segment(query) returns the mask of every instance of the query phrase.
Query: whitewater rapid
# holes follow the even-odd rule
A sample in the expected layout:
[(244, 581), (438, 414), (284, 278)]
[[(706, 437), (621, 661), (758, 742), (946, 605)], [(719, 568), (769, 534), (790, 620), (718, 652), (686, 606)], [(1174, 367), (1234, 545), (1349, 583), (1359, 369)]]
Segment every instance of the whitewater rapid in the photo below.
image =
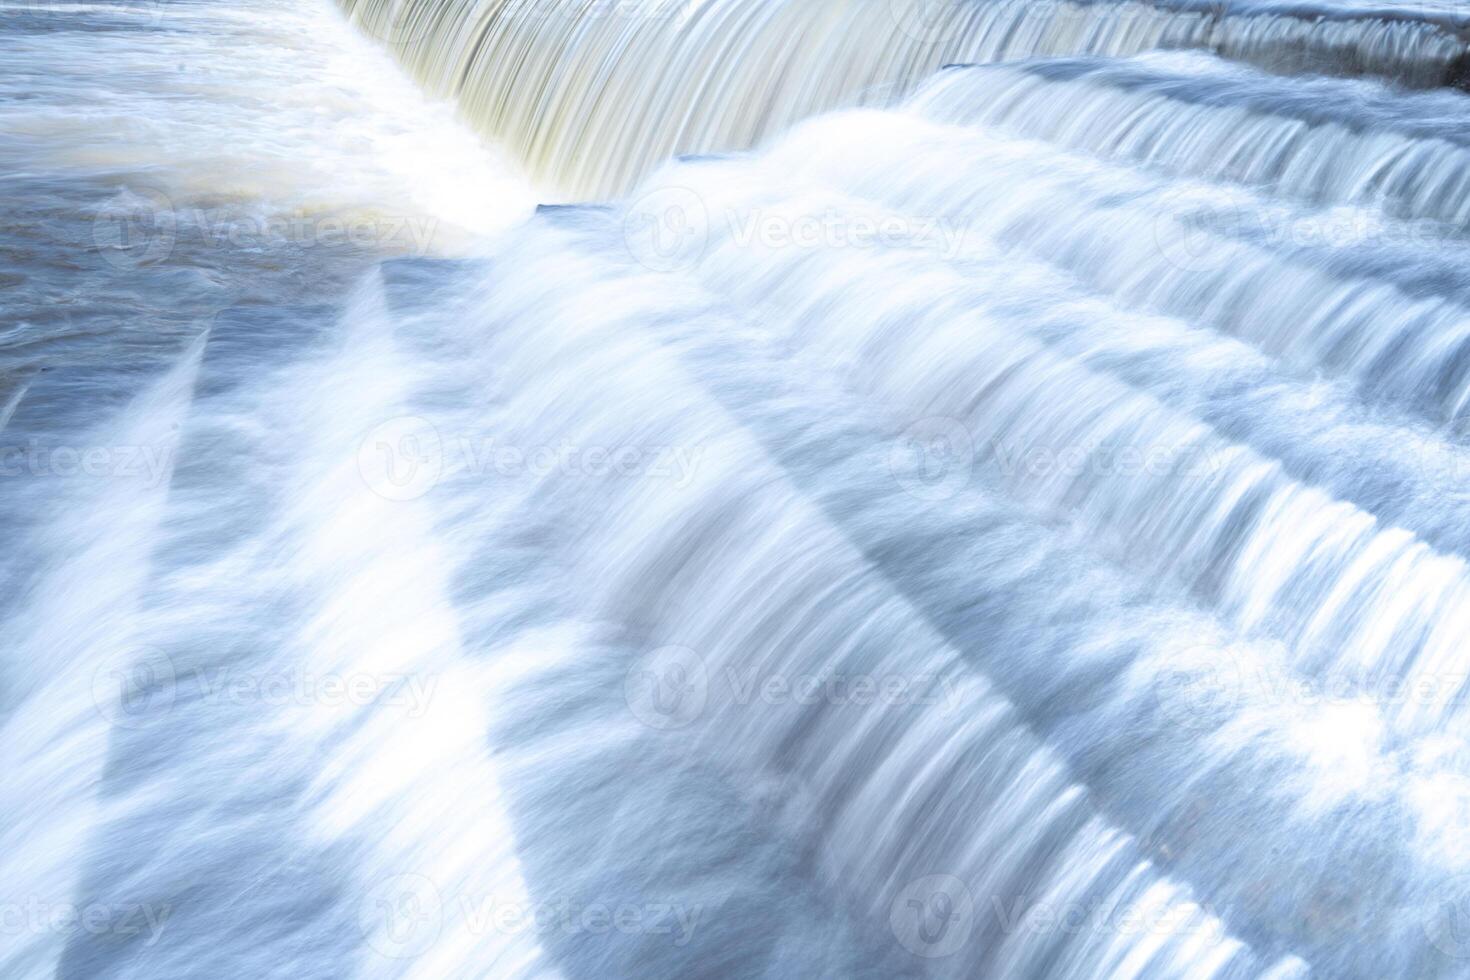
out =
[(0, 527), (0, 747), (11, 768), (0, 794), (0, 973), (7, 977), (874, 977), (1456, 977), (1470, 974), (1470, 743), (1465, 733), (1470, 617), (1470, 289), (1465, 12), (1453, 3), (762, 1), (353, 3), (0, 4), (0, 160), (13, 222), (0, 229)]

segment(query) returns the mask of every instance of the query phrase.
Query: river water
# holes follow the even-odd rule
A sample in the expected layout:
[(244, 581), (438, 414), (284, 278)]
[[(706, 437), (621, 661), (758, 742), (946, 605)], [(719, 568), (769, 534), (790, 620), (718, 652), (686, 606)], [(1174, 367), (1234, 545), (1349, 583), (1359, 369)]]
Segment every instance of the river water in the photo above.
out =
[(575, 0), (17, 3), (0, 1), (0, 165), (6, 192), (0, 266), (0, 749), (12, 764), (0, 795), (0, 975), (29, 978), (288, 977), (1453, 977), (1470, 975), (1470, 744), (1465, 737), (1470, 609), (1470, 97), (1462, 93), (1470, 18), (1457, 3)]

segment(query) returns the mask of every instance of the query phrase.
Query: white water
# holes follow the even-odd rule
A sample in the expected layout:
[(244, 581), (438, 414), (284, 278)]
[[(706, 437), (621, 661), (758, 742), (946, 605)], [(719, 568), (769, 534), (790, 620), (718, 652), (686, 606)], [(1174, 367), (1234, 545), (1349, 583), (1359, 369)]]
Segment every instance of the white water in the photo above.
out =
[[(852, 1), (528, 6), (496, 2), (326, 6), (257, 0), (229, 10), (212, 4), (5, 6), (0, 152), (11, 207), (0, 354), (1, 746), (14, 771), (0, 794), (0, 973), (7, 977), (1457, 977), (1470, 970), (1460, 919), (1470, 899), (1466, 633), (1470, 628), (1470, 289), (1465, 278), (1468, 96), (1444, 87), (1464, 54), (1463, 13), (1444, 4), (950, 4), (915, 22), (906, 6)], [(533, 204), (627, 190), (606, 204)]]
[(626, 191), (636, 178), (669, 155), (751, 146), (805, 116), (842, 105), (882, 103), (905, 92), (946, 63), (1003, 61), (1040, 55), (1131, 55), (1158, 48), (1203, 48), (1283, 71), (1316, 70), (1381, 74), (1412, 85), (1443, 85), (1464, 53), (1470, 17), (1420, 8), (1366, 14), (1331, 6), (1183, 2), (1176, 7), (1132, 2), (1064, 2), (1057, 0), (780, 0), (753, 4), (738, 0), (465, 0), (344, 0), (343, 6), (368, 33), (386, 42), (430, 92), (455, 99), (469, 122), (513, 149), (537, 176), (574, 194), (598, 196)]

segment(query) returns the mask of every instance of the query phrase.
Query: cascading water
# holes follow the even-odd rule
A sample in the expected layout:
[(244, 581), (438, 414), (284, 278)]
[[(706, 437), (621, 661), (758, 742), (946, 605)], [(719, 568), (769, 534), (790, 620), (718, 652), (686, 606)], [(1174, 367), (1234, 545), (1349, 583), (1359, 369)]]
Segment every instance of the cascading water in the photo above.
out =
[(1470, 16), (1456, 3), (1034, 0), (343, 0), (57, 4), (0, 0), (0, 154), (11, 221), (0, 228), (0, 509), (8, 544), (0, 558), (0, 741), (12, 766), (0, 809), (0, 977), (293, 977), (1447, 978), (1469, 976), (1470, 666), (1470, 142)]
[(516, 150), (534, 174), (572, 193), (593, 196), (625, 191), (641, 173), (672, 154), (748, 147), (806, 116), (845, 104), (889, 101), (947, 63), (1004, 61), (1040, 55), (1133, 55), (1156, 48), (1204, 48), (1279, 70), (1319, 69), (1384, 75), (1408, 84), (1434, 86), (1458, 76), (1470, 39), (1470, 12), (1419, 8), (1407, 12), (1253, 2), (1182, 2), (1173, 7), (1103, 0), (679, 0), (342, 0), (345, 8), (369, 33), (390, 43), (406, 66), (432, 93), (454, 98), (473, 125)]

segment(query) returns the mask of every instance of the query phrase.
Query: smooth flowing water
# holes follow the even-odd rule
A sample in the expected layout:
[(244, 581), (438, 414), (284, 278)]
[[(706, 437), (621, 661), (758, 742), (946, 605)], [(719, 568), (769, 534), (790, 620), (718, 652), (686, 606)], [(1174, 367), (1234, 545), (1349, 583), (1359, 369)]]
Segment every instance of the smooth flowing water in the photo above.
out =
[(982, 0), (298, 0), (0, 3), (0, 256), (0, 750), (0, 976), (26, 978), (1354, 977), (1470, 977), (1470, 162), (1470, 15), (1458, 3)]

